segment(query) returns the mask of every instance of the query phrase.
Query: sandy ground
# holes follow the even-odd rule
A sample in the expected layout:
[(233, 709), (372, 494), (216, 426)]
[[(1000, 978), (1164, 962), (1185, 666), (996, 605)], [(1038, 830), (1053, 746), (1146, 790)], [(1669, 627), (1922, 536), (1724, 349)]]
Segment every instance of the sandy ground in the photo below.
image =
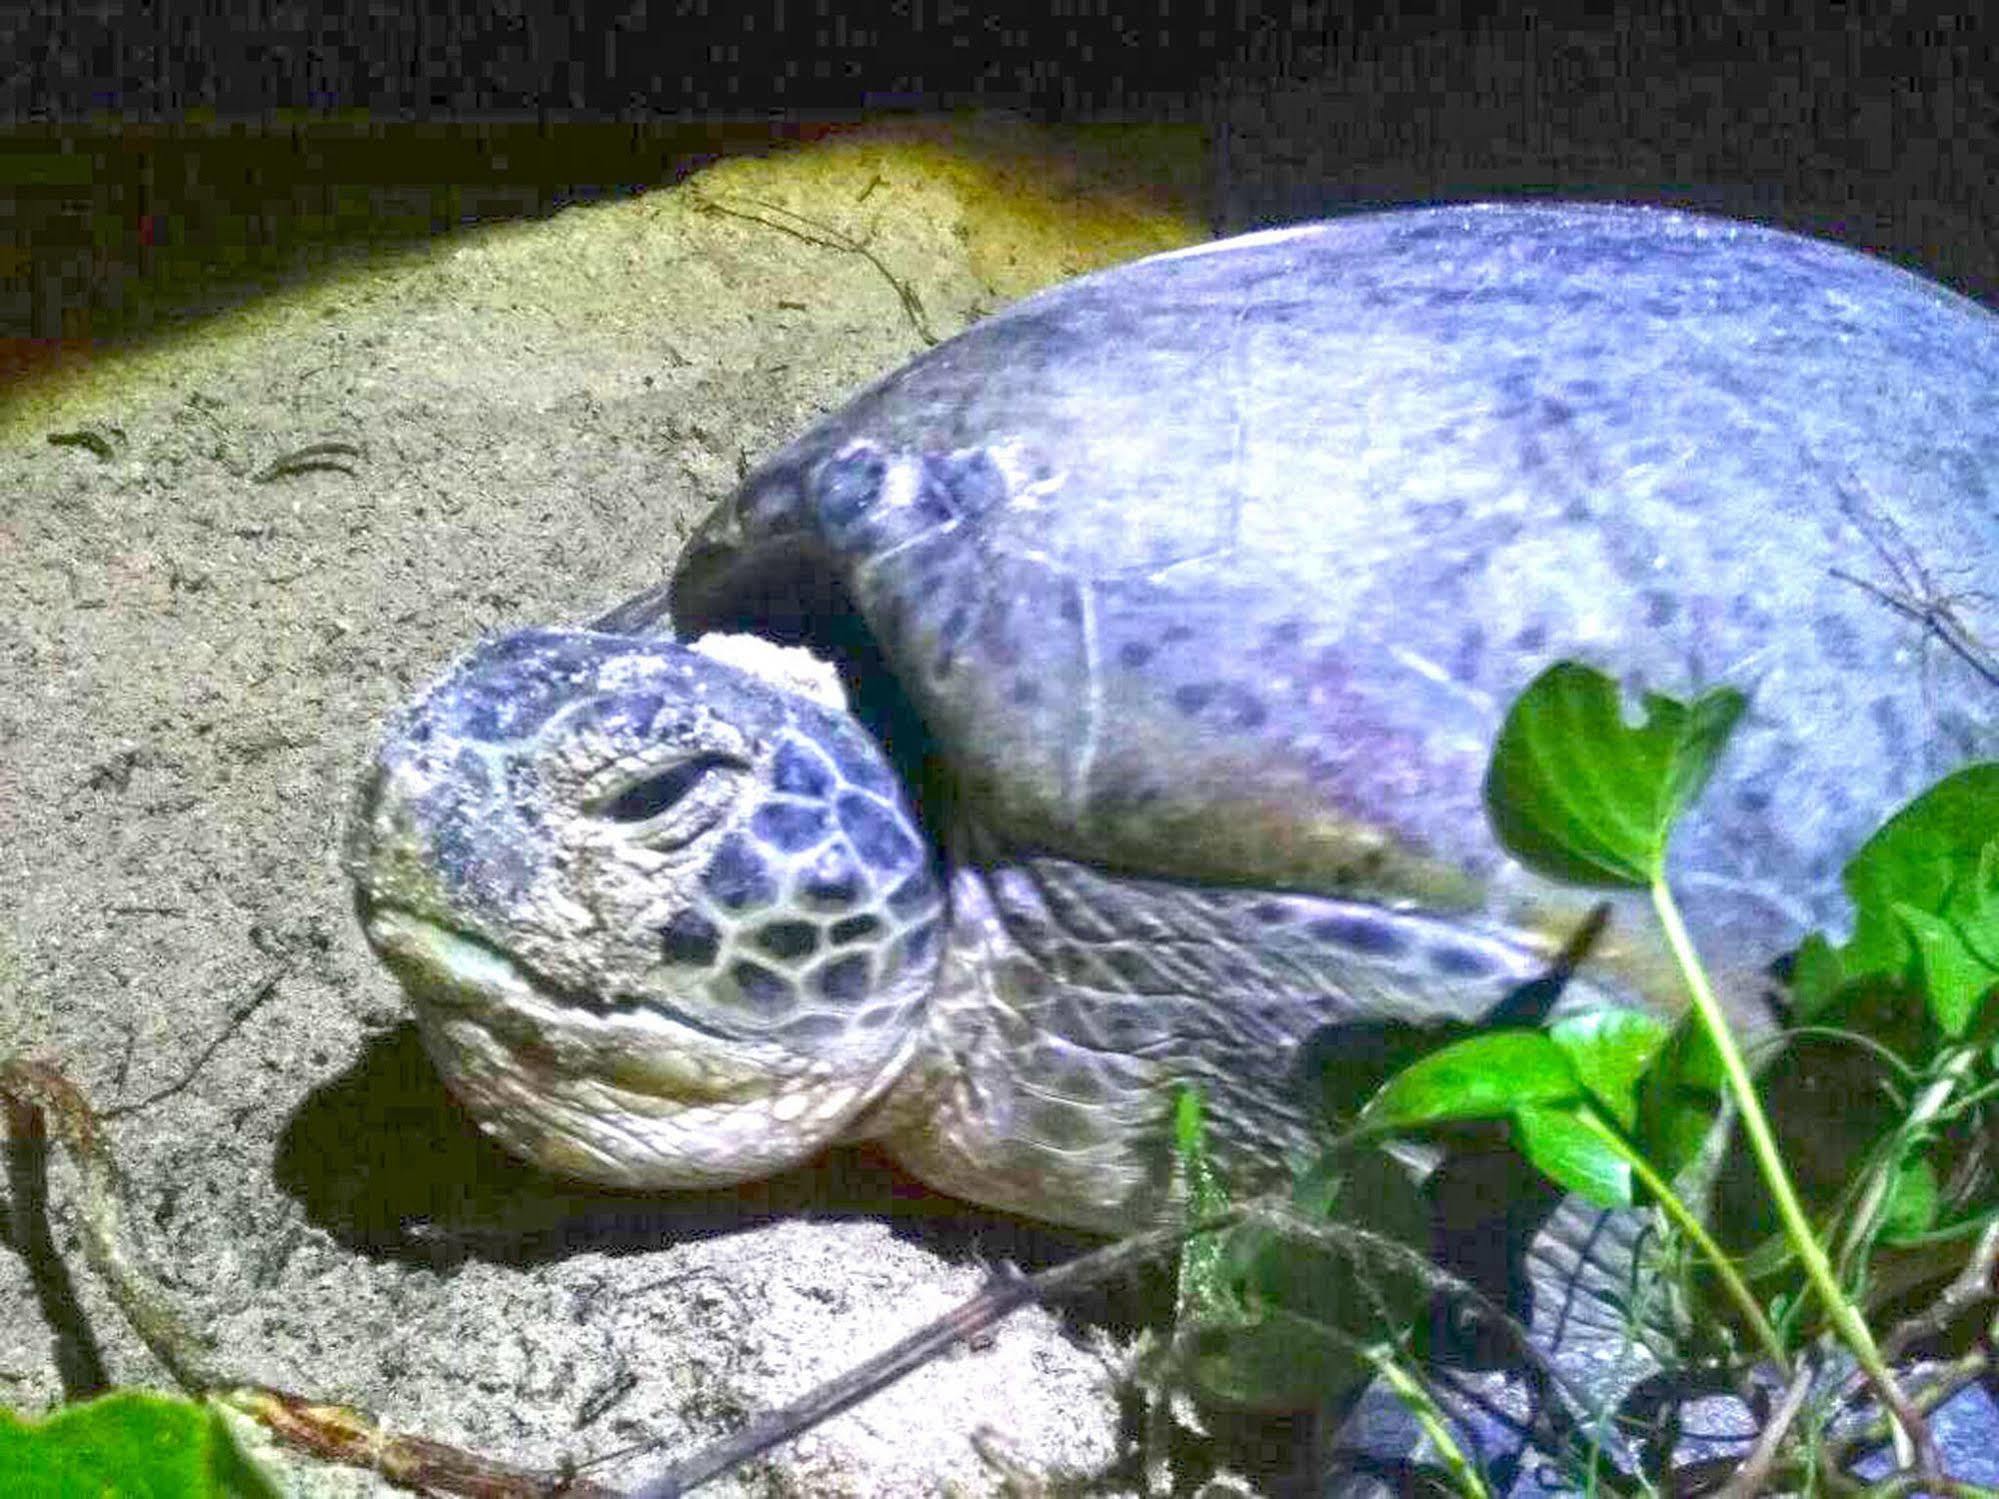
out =
[[(533, 622), (572, 621), (661, 577), (690, 527), (753, 462), (867, 380), (1033, 286), (1200, 235), (1185, 211), (1056, 157), (1042, 160), (874, 136), (714, 168), (677, 189), (463, 236), (248, 305), (54, 386), (14, 394), (0, 416), (0, 1049), (55, 1058), (107, 1114), (154, 1262), (246, 1377), (375, 1410), (385, 1423), (525, 1463), (586, 1462), (652, 1441), (660, 1448), (589, 1470), (622, 1484), (810, 1387), (972, 1293), (995, 1258), (1045, 1264), (1078, 1244), (922, 1194), (874, 1158), (853, 1154), (742, 1192), (646, 1200), (575, 1191), (502, 1159), (458, 1117), (417, 1048), (400, 993), (363, 946), (334, 857), (350, 785), (382, 717), (479, 635)], [(999, 1486), (967, 1438), (988, 1423), (1033, 1463), (1093, 1472), (1119, 1451), (1110, 1316), (1028, 1314), (714, 1491), (765, 1494), (978, 1494)], [(36, 1412), (92, 1385), (167, 1382), (80, 1266), (70, 1170), (57, 1165), (50, 1210), (88, 1325), (54, 1328), (19, 1256), (0, 1254), (0, 1402)], [(369, 1480), (320, 1476), (314, 1490), (365, 1492)]]

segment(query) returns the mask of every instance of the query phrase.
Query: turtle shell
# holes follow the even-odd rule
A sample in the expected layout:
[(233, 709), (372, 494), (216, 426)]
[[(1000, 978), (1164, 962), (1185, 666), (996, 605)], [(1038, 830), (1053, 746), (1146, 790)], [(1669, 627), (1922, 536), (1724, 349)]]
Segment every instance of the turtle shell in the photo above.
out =
[(1638, 688), (1684, 696), (1722, 682), (1748, 691), (1752, 708), (1674, 853), (1686, 905), (1720, 964), (1765, 962), (1811, 925), (1842, 926), (1841, 864), (1893, 808), (1965, 760), (1999, 755), (1999, 673), (1975, 643), (1998, 640), (1999, 511), (1999, 320), (1970, 301), (1876, 258), (1764, 227), (1626, 205), (1477, 205), (1378, 213), (1254, 234), (1097, 273), (1015, 304), (886, 377), (755, 470), (690, 543), (670, 584), (606, 617), (610, 628), (757, 629), (840, 645), (837, 622), (859, 616), (979, 823), (1009, 842), (1151, 875), (1327, 891), (1493, 914), (1532, 930), (1575, 909), (1514, 867), (1494, 842), (1480, 800), (1486, 757), (1510, 699), (1552, 661), (1582, 658)]

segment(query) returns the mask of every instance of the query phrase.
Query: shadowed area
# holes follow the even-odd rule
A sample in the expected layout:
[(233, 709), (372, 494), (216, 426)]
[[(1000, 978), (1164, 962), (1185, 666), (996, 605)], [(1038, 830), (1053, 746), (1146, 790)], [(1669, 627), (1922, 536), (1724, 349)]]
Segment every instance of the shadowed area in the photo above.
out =
[(736, 1233), (777, 1218), (881, 1219), (899, 1236), (954, 1258), (1008, 1259), (1031, 1269), (1095, 1248), (1099, 1240), (967, 1204), (931, 1191), (871, 1149), (831, 1150), (801, 1168), (727, 1189), (646, 1194), (583, 1188), (520, 1162), (483, 1137), (443, 1087), (411, 1024), (378, 1036), (353, 1067), (309, 1094), (280, 1137), (273, 1168), (278, 1185), (304, 1208), (311, 1221), (344, 1244), (375, 1257), (440, 1267), (471, 1259), (527, 1265), (581, 1253), (643, 1253), (685, 1241)]

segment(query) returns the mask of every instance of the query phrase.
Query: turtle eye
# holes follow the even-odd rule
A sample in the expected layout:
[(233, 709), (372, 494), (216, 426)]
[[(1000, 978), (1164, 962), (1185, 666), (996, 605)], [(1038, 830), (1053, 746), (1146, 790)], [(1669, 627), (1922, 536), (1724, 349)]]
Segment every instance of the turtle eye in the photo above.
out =
[(706, 753), (696, 755), (673, 766), (628, 785), (598, 809), (598, 815), (619, 823), (637, 823), (646, 821), (678, 804), (714, 773), (745, 768), (738, 760), (722, 754)]

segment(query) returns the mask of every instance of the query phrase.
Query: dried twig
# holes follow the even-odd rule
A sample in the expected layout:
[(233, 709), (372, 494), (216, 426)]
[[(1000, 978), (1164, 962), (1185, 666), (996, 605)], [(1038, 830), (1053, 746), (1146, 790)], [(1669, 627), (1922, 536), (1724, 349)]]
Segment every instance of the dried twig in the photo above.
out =
[(80, 429), (47, 433), (47, 442), (53, 446), (82, 448), (92, 453), (102, 461), (111, 461), (124, 447), (127, 439), (123, 429), (115, 426), (102, 427), (86, 426)]
[(1770, 1415), (1755, 1443), (1728, 1481), (1717, 1493), (1717, 1499), (1753, 1499), (1762, 1493), (1782, 1445), (1812, 1388), (1815, 1372), (1807, 1363), (1801, 1362), (1777, 1407)]
[(482, 1499), (615, 1499), (615, 1491), (564, 1473), (547, 1473), (513, 1467), (424, 1438), (384, 1432), (365, 1412), (242, 1381), (225, 1371), (212, 1356), (212, 1340), (194, 1328), (170, 1295), (146, 1270), (128, 1234), (124, 1187), (98, 1119), (79, 1089), (49, 1064), (15, 1059), (0, 1063), (0, 1099), (12, 1145), (32, 1149), (52, 1135), (73, 1159), (81, 1179), (79, 1222), (86, 1258), (135, 1332), (181, 1388), (252, 1417), (289, 1446), (325, 1460), (366, 1467), (405, 1487)]
[[(1504, 1329), (1534, 1372), (1584, 1410), (1588, 1404), (1506, 1312), (1473, 1286), (1435, 1265), (1418, 1251), (1379, 1235), (1301, 1215), (1283, 1193), (1253, 1199), (1190, 1223), (1135, 1235), (1030, 1277), (1010, 1269), (997, 1274), (978, 1295), (790, 1405), (754, 1420), (742, 1431), (678, 1463), (633, 1493), (629, 1499), (676, 1499), (861, 1402), (1029, 1303), (1056, 1302), (1120, 1277), (1179, 1248), (1187, 1240), (1247, 1222), (1349, 1254), (1370, 1255), (1419, 1277), (1434, 1290), (1463, 1299), (1475, 1312)], [(1556, 1435), (1544, 1412), (1534, 1420), (1539, 1435)]]
[(1984, 1227), (1964, 1267), (1924, 1311), (1899, 1324), (1885, 1336), (1880, 1347), (1884, 1358), (1895, 1359), (1922, 1338), (1941, 1336), (1953, 1322), (1999, 1295), (1999, 1286), (1994, 1283), (1995, 1269), (1999, 1269), (1999, 1218)]
[(897, 277), (868, 245), (842, 232), (773, 203), (743, 195), (740, 200), (779, 218), (770, 218), (715, 199), (696, 196), (698, 210), (752, 221), (812, 244), (861, 256), (869, 262), (893, 289), (919, 337), (928, 346), (935, 346), (940, 340), (929, 325), (926, 314), (912, 287)]
[(281, 455), (250, 476), (252, 483), (265, 484), (280, 478), (315, 471), (336, 471), (352, 477), (358, 472), (350, 460), (357, 460), (363, 456), (361, 448), (353, 444), (339, 441), (328, 441), (308, 445)]

